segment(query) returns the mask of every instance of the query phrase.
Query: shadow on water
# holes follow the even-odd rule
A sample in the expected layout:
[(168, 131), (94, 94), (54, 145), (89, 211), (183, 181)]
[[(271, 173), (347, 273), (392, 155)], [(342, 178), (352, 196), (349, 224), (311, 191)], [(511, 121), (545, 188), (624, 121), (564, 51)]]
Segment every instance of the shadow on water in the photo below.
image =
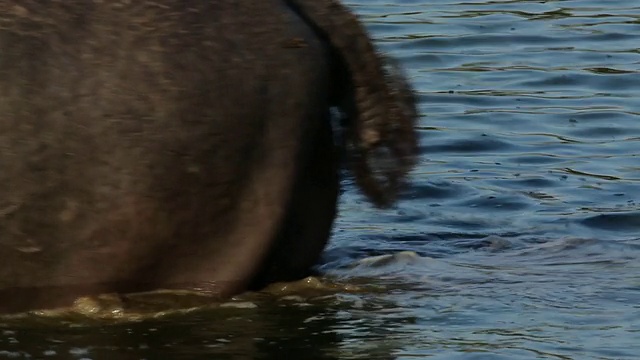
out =
[[(147, 294), (134, 299), (134, 308), (115, 310), (111, 307), (95, 308), (89, 313), (82, 313), (73, 308), (0, 317), (0, 358), (27, 359), (41, 358), (54, 359), (196, 359), (202, 358), (229, 359), (245, 358), (266, 359), (290, 357), (304, 359), (332, 359), (357, 358), (361, 355), (373, 356), (377, 359), (392, 359), (395, 341), (372, 341), (370, 347), (355, 340), (354, 334), (361, 332), (370, 340), (382, 340), (399, 326), (398, 317), (388, 320), (371, 314), (394, 307), (382, 300), (373, 298), (354, 284), (323, 283), (313, 277), (297, 283), (276, 284), (264, 292), (245, 294), (230, 302), (186, 308), (169, 303), (185, 294)], [(159, 306), (164, 307), (162, 311), (148, 311)], [(413, 322), (413, 318), (409, 317), (399, 323)]]
[[(68, 359), (73, 358), (108, 359), (117, 354), (117, 359), (140, 359), (141, 355), (150, 359), (207, 358), (234, 359), (240, 356), (257, 359), (290, 356), (304, 358), (311, 353), (315, 359), (338, 359), (336, 349), (339, 342), (337, 334), (325, 330), (332, 327), (331, 309), (315, 306), (301, 307), (291, 306), (285, 311), (274, 306), (256, 309), (230, 309), (222, 311), (204, 311), (165, 317), (160, 320), (107, 325), (89, 324), (70, 326), (56, 326), (55, 331), (52, 326), (32, 327), (21, 326), (14, 330), (3, 330), (3, 353), (8, 356), (13, 352), (13, 358), (27, 358), (27, 352), (21, 354), (20, 349), (27, 349), (32, 358)], [(304, 321), (316, 317), (314, 321)]]

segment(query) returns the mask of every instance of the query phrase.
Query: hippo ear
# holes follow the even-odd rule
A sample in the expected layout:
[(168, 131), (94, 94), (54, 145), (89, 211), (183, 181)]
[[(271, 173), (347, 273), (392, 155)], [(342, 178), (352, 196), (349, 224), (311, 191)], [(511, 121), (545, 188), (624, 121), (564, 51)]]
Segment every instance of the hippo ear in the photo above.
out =
[(412, 89), (397, 63), (377, 52), (365, 29), (354, 14), (337, 0), (287, 0), (289, 5), (318, 32), (321, 37), (328, 41), (342, 68), (351, 91), (345, 91), (339, 101), (347, 115), (348, 151), (356, 181), (361, 189), (375, 205), (382, 207), (390, 206), (396, 199), (402, 182), (414, 164), (418, 149), (415, 125), (417, 118), (416, 101)]

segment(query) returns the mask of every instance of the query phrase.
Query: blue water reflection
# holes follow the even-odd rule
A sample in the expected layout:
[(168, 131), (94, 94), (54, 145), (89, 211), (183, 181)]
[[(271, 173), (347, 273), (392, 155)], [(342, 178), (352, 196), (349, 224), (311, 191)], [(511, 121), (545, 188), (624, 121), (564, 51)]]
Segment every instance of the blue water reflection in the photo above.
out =
[(415, 186), (404, 195), (404, 203), (382, 215), (368, 209), (355, 192), (349, 192), (344, 200), (342, 214), (326, 267), (347, 278), (365, 270), (341, 269), (345, 256), (380, 255), (411, 249), (428, 260), (393, 268), (386, 264), (371, 277), (391, 277), (408, 286), (390, 296), (417, 320), (410, 326), (401, 327), (396, 333), (409, 339), (394, 353), (401, 358), (484, 359), (553, 358), (570, 359), (634, 359), (640, 352), (640, 117), (640, 5), (624, 1), (407, 1), (360, 1), (350, 2), (365, 17), (384, 50), (401, 57), (420, 93), (422, 160), (415, 174)]
[(385, 211), (370, 208), (348, 178), (333, 239), (321, 266), (331, 280), (364, 287), (364, 292), (341, 291), (276, 299), (250, 298), (254, 307), (180, 314), (156, 320), (110, 325), (72, 318), (63, 329), (52, 330), (41, 318), (25, 328), (13, 322), (0, 323), (0, 358), (234, 359), (239, 358), (359, 359), (639, 359), (640, 348), (640, 3), (626, 0), (510, 1), (476, 0), (348, 0), (348, 4), (363, 17), (382, 50), (400, 58), (419, 94), (421, 158), (399, 206)]

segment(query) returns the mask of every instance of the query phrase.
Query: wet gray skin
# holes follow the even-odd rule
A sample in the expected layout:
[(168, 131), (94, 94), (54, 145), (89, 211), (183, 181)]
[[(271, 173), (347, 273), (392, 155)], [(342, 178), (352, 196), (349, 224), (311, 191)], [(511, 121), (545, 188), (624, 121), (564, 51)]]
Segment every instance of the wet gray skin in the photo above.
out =
[[(79, 296), (167, 289), (196, 290), (220, 298), (279, 280), (294, 280), (308, 275), (327, 241), (337, 208), (339, 153), (344, 153), (361, 189), (376, 206), (390, 206), (414, 161), (417, 146), (413, 126), (417, 115), (412, 92), (401, 72), (376, 52), (360, 23), (345, 7), (333, 1), (110, 1), (22, 1), (0, 0), (0, 283), (0, 312), (9, 312), (69, 305)], [(346, 141), (335, 146), (330, 114), (331, 106), (341, 109)]]

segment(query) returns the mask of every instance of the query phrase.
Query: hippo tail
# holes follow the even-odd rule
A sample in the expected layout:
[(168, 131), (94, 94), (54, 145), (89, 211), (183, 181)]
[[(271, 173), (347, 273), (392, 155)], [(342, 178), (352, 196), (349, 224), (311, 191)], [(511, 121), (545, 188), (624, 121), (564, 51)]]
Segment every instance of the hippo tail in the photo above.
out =
[(390, 59), (377, 52), (365, 29), (354, 14), (337, 0), (287, 0), (290, 7), (295, 11), (329, 44), (338, 63), (336, 94), (335, 104), (345, 116), (345, 144), (347, 158), (357, 184), (363, 193), (378, 207), (388, 207), (394, 203), (408, 173), (415, 164), (418, 150), (418, 142), (415, 127), (418, 116), (414, 92), (399, 66)]

